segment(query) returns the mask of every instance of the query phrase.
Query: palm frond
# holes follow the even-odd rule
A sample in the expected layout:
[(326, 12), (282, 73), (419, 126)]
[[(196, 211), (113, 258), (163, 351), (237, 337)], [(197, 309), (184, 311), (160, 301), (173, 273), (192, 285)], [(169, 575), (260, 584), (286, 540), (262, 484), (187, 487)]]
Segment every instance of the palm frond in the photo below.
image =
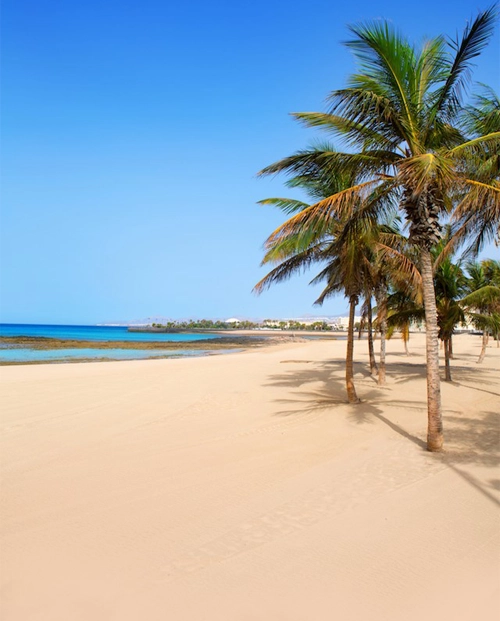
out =
[(254, 286), (253, 291), (259, 294), (270, 287), (274, 284), (286, 281), (294, 275), (305, 271), (309, 268), (311, 264), (317, 261), (317, 251), (314, 247), (303, 252), (297, 254), (284, 261), (270, 272)]
[(393, 151), (399, 141), (392, 140), (387, 136), (368, 127), (364, 123), (351, 120), (343, 116), (333, 114), (314, 112), (302, 112), (292, 114), (297, 120), (308, 127), (315, 128), (319, 128), (340, 137), (350, 144), (373, 148), (386, 149), (391, 158), (397, 159), (398, 155)]
[(465, 152), (473, 153), (478, 152), (482, 155), (487, 153), (487, 149), (496, 148), (500, 148), (500, 131), (496, 131), (485, 135), (482, 135), (462, 143), (447, 152), (449, 156), (461, 156)]
[(308, 207), (288, 220), (274, 231), (268, 239), (272, 241), (276, 241), (294, 234), (310, 241), (323, 237), (339, 219), (347, 220), (354, 210), (356, 206), (363, 198), (369, 190), (380, 182), (377, 180), (371, 180), (345, 189)]
[(293, 214), (301, 211), (309, 206), (309, 204), (298, 200), (286, 198), (269, 198), (258, 201), (257, 204), (262, 205), (271, 205), (276, 207), (282, 211), (286, 214)]
[[(396, 107), (385, 95), (377, 92), (378, 86), (375, 80), (371, 80), (363, 76), (357, 76), (355, 85), (350, 88), (335, 90), (328, 96), (327, 101), (330, 105), (329, 110), (330, 114), (337, 114), (352, 123), (361, 124), (369, 131), (382, 136), (389, 142), (399, 144), (405, 141), (405, 130)], [(363, 141), (360, 146), (364, 145)]]
[(478, 309), (500, 304), (500, 288), (493, 285), (486, 285), (474, 291), (473, 291), (461, 299), (461, 304), (467, 308), (476, 308)]
[(451, 161), (447, 158), (437, 153), (428, 152), (421, 155), (407, 158), (400, 163), (399, 167), (399, 175), (401, 183), (406, 187), (412, 188), (413, 194), (416, 196), (422, 193), (429, 187), (439, 187), (442, 191), (449, 187), (456, 179), (456, 175)]
[[(395, 108), (399, 110), (399, 115), (406, 140), (412, 149), (418, 144), (418, 130), (410, 96), (408, 86), (413, 80), (415, 68), (415, 51), (408, 41), (387, 22), (382, 20), (358, 26), (351, 26), (350, 29), (356, 38), (346, 43), (358, 60), (362, 75), (367, 77), (378, 85), (378, 92), (384, 92), (388, 100), (392, 101)], [(358, 73), (351, 80), (351, 84), (358, 86), (360, 82)]]
[(451, 40), (449, 44), (455, 54), (447, 69), (448, 76), (444, 84), (439, 90), (430, 117), (431, 122), (438, 115), (443, 113), (447, 119), (455, 117), (459, 113), (464, 91), (470, 82), (471, 68), (471, 61), (478, 56), (487, 44), (492, 34), (497, 16), (497, 6), (493, 6), (478, 15), (470, 26), (466, 27), (461, 39)]

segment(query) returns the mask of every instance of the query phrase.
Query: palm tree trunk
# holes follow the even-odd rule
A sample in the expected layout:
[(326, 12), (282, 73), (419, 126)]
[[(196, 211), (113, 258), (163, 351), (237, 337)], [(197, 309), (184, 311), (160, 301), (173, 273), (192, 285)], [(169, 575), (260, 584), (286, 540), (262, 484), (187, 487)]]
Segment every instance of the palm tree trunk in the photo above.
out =
[(489, 335), (487, 330), (485, 328), (483, 331), (482, 342), (482, 346), (479, 358), (476, 363), (482, 363), (485, 357), (487, 344), (489, 339), (488, 340)]
[(375, 357), (373, 337), (373, 320), (372, 313), (371, 298), (367, 298), (366, 302), (367, 304), (367, 319), (368, 341), (369, 357), (370, 367), (370, 371), (372, 375), (377, 375), (378, 370)]
[(408, 346), (409, 338), (409, 325), (405, 324), (402, 329), (402, 338), (404, 342), (405, 352), (405, 353), (408, 357), (410, 354)]
[(359, 399), (357, 396), (354, 384), (353, 377), (354, 374), (353, 369), (354, 335), (354, 328), (355, 308), (358, 302), (358, 297), (355, 295), (351, 295), (349, 299), (349, 316), (346, 361), (346, 389), (349, 403), (359, 403)]
[(454, 360), (453, 347), (453, 341), (452, 336), (450, 336), (448, 346), (449, 344), (449, 354), (450, 360)]
[(427, 384), (428, 422), (427, 445), (428, 451), (437, 451), (442, 449), (443, 443), (443, 432), (439, 369), (439, 346), (436, 303), (433, 279), (433, 271), (431, 255), (429, 250), (421, 247), (421, 271), (425, 312), (426, 342)]
[(380, 353), (379, 362), (378, 385), (384, 385), (386, 377), (386, 345), (387, 323), (387, 288), (385, 284), (377, 288), (377, 298), (378, 314), (380, 334)]
[(450, 361), (450, 357), (451, 339), (444, 339), (443, 341), (444, 345), (445, 361), (445, 381), (452, 381), (451, 374)]

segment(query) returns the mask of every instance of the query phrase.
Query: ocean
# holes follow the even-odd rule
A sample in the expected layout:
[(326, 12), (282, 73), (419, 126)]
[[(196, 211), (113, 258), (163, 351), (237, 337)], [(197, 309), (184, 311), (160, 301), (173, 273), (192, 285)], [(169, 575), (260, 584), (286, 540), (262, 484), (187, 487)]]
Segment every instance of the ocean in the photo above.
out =
[(122, 326), (62, 325), (11, 324), (0, 324), (0, 337), (6, 337), (27, 336), (90, 341), (120, 341), (159, 342), (163, 341), (174, 342), (181, 342), (219, 338), (219, 335), (215, 334), (171, 333), (163, 333), (129, 332), (127, 328)]
[[(81, 360), (124, 360), (169, 357), (180, 357), (198, 355), (207, 355), (207, 351), (202, 349), (192, 350), (182, 350), (182, 344), (191, 341), (199, 341), (225, 338), (217, 334), (171, 333), (158, 333), (128, 332), (127, 327), (119, 326), (93, 326), (18, 324), (0, 324), (0, 337), (40, 337), (100, 342), (115, 342), (122, 341), (142, 343), (153, 342), (179, 342), (179, 349), (160, 350), (112, 348), (101, 349), (97, 348), (35, 349), (0, 342), (0, 364), (31, 362), (67, 362)], [(227, 353), (220, 349), (217, 353)]]

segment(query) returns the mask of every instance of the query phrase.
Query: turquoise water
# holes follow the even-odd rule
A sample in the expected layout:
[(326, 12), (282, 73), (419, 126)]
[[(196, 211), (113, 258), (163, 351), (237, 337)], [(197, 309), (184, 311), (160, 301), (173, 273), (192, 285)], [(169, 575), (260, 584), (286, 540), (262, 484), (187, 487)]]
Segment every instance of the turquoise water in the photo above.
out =
[(128, 332), (127, 327), (52, 325), (14, 324), (0, 324), (0, 337), (29, 336), (79, 340), (100, 341), (162, 342), (160, 341), (181, 342), (222, 338), (217, 334), (171, 333), (150, 333)]
[[(88, 359), (117, 360), (127, 360), (172, 357), (201, 356), (209, 353), (205, 350), (154, 350), (108, 349), (78, 348), (73, 349), (43, 350), (36, 350), (24, 348), (17, 348), (15, 349), (0, 349), (0, 362), (31, 362), (72, 361)], [(224, 353), (221, 349), (215, 353)]]
[[(18, 324), (0, 324), (0, 337), (14, 337), (18, 336), (37, 337), (43, 337), (101, 342), (127, 341), (132, 342), (179, 342), (179, 349), (171, 350), (161, 350), (125, 349), (73, 348), (40, 350), (10, 345), (2, 346), (0, 342), (0, 363), (7, 363), (67, 361), (95, 359), (122, 360), (174, 357), (199, 356), (208, 354), (207, 350), (182, 350), (182, 342), (220, 338), (220, 335), (212, 334), (177, 333), (140, 333), (128, 332), (126, 327), (46, 325)], [(228, 353), (218, 349), (217, 353)]]

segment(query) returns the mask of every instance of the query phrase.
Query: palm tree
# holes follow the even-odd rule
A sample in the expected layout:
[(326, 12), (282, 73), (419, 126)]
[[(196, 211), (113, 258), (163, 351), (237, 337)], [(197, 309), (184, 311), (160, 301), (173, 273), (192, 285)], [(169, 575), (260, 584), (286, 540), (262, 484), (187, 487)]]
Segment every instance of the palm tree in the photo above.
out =
[(468, 83), (471, 62), (487, 44), (493, 29), (496, 11), (492, 8), (483, 12), (465, 29), (462, 39), (451, 44), (441, 37), (429, 40), (418, 50), (384, 21), (350, 28), (354, 38), (347, 43), (358, 61), (358, 71), (349, 80), (348, 87), (332, 92), (329, 98), (330, 108), (327, 113), (298, 113), (294, 117), (311, 127), (317, 127), (341, 137), (350, 147), (351, 152), (303, 151), (265, 168), (260, 174), (285, 173), (306, 178), (313, 172), (325, 178), (350, 172), (356, 183), (312, 205), (292, 217), (272, 235), (276, 241), (291, 234), (307, 236), (327, 230), (332, 219), (347, 219), (370, 213), (378, 215), (397, 202), (408, 223), (410, 242), (418, 249), (422, 278), (426, 328), (427, 391), (428, 417), (427, 446), (429, 450), (441, 450), (443, 443), (443, 433), (439, 376), (439, 353), (437, 315), (431, 250), (440, 238), (440, 214), (451, 208), (451, 193), (461, 192), (460, 213), (489, 208), (492, 215), (500, 219), (500, 187), (477, 173), (486, 148), (498, 149), (500, 132), (496, 131), (470, 137), (462, 130), (463, 92)]
[[(454, 263), (447, 256), (440, 261), (434, 275), (434, 285), (436, 296), (438, 335), (443, 345), (445, 362), (445, 381), (452, 381), (450, 363), (452, 337), (456, 326), (464, 321), (465, 317), (464, 311), (460, 303), (460, 294), (464, 292), (465, 278), (459, 263)], [(425, 320), (425, 310), (422, 303), (421, 286), (410, 294), (406, 291), (396, 290), (388, 297), (388, 322), (391, 335), (394, 329), (397, 328), (408, 331), (411, 324)]]
[(467, 267), (468, 277), (465, 285), (468, 295), (462, 300), (462, 304), (469, 312), (469, 316), (473, 324), (482, 331), (482, 346), (478, 362), (483, 362), (490, 332), (498, 336), (500, 319), (500, 262), (488, 259), (480, 262), (468, 262)]
[[(483, 347), (478, 362), (483, 361), (487, 340), (488, 330), (494, 331), (500, 324), (500, 287), (495, 284), (496, 269), (500, 275), (500, 263), (488, 259), (480, 263), (468, 263), (469, 278), (462, 270), (461, 261), (453, 262), (450, 256), (446, 254), (446, 239), (441, 244), (434, 249), (435, 263), (434, 285), (436, 293), (439, 337), (443, 344), (445, 363), (445, 381), (452, 381), (450, 360), (452, 356), (452, 338), (456, 327), (468, 320), (483, 331)], [(420, 321), (424, 318), (425, 314), (421, 299), (421, 292), (419, 286), (410, 292), (399, 289), (393, 292), (388, 298), (389, 314), (388, 322), (391, 332), (395, 328), (405, 328), (413, 322)], [(468, 291), (468, 295), (463, 295)]]
[[(470, 209), (470, 196), (458, 204), (455, 210), (453, 219), (458, 228), (451, 243), (454, 247), (465, 241), (469, 242), (468, 252), (476, 256), (485, 242), (494, 240), (498, 243), (500, 236), (499, 226), (500, 218), (500, 202), (491, 196), (478, 196), (480, 209)], [(472, 105), (466, 107), (463, 123), (464, 127), (471, 136), (478, 138), (484, 135), (500, 131), (500, 97), (490, 88), (483, 86), (482, 91), (476, 94)], [(500, 163), (500, 148), (498, 142), (486, 142), (475, 156), (470, 154), (468, 165), (471, 178), (475, 180), (477, 184), (490, 184), (499, 189)], [(477, 191), (474, 187), (473, 193)]]
[(380, 259), (380, 255), (376, 255), (376, 264), (374, 270), (374, 293), (377, 305), (377, 326), (380, 333), (380, 348), (378, 374), (378, 385), (384, 385), (386, 380), (386, 346), (387, 324), (387, 309), (388, 281), (390, 274), (391, 267), (395, 269), (390, 263), (385, 263)]
[[(482, 261), (487, 277), (492, 285), (499, 289), (500, 289), (500, 261), (498, 260), (486, 259)], [(491, 331), (497, 343), (497, 348), (500, 347), (500, 304), (496, 304), (494, 311), (496, 314), (495, 320), (492, 322)]]
[[(364, 297), (367, 317), (371, 316), (371, 298), (374, 293), (380, 305), (384, 309), (388, 276), (413, 284), (419, 277), (418, 272), (402, 251), (406, 241), (397, 227), (397, 219), (393, 217), (384, 224), (378, 224), (369, 213), (366, 218), (346, 219), (330, 219), (328, 230), (311, 229), (307, 234), (292, 232), (289, 236), (271, 234), (264, 244), (266, 251), (262, 264), (274, 263), (278, 265), (253, 288), (258, 294), (273, 284), (284, 280), (316, 263), (326, 263), (326, 267), (313, 279), (312, 283), (326, 282), (326, 286), (315, 303), (321, 305), (327, 297), (343, 292), (349, 301), (349, 315), (346, 360), (346, 389), (349, 403), (359, 403), (353, 380), (354, 324), (355, 310), (360, 298)], [(354, 178), (346, 173), (334, 175), (324, 178), (311, 169), (307, 175), (294, 177), (288, 181), (288, 185), (305, 189), (315, 199), (341, 192), (353, 186)], [(289, 198), (268, 198), (259, 203), (276, 206), (286, 213), (302, 212), (310, 207), (309, 203)], [(378, 372), (378, 385), (385, 384), (385, 322), (382, 320), (381, 339), (381, 357)], [(373, 343), (369, 335), (370, 368), (373, 373)], [(332, 145), (323, 145), (314, 148), (333, 151)], [(379, 310), (379, 325), (382, 314)]]
[(379, 371), (376, 361), (374, 348), (373, 329), (372, 291), (370, 290), (367, 294), (361, 310), (361, 320), (359, 328), (358, 338), (361, 338), (362, 331), (366, 328), (367, 334), (368, 350), (369, 356), (370, 372), (372, 376), (377, 376)]
[(375, 241), (378, 234), (376, 227), (368, 227), (358, 231), (355, 236), (351, 230), (350, 235), (345, 235), (346, 223), (340, 223), (340, 229), (330, 245), (325, 248), (324, 257), (332, 257), (326, 267), (313, 279), (313, 283), (326, 281), (326, 286), (315, 303), (322, 304), (327, 297), (343, 292), (349, 301), (349, 315), (346, 360), (346, 387), (349, 403), (356, 403), (360, 401), (355, 391), (354, 382), (353, 356), (354, 346), (354, 329), (355, 309), (363, 292), (373, 290), (374, 278), (373, 260)]
[(387, 336), (390, 339), (397, 328), (400, 331), (404, 345), (406, 355), (409, 355), (408, 343), (410, 336), (410, 328), (412, 324), (419, 323), (425, 320), (425, 315), (421, 297), (421, 289), (411, 293), (400, 289), (396, 289), (389, 294), (387, 300), (387, 321), (388, 325)]
[[(359, 399), (356, 392), (353, 379), (354, 325), (355, 309), (363, 292), (369, 289), (371, 263), (365, 252), (371, 251), (368, 240), (361, 244), (361, 236), (355, 239), (352, 233), (346, 234), (346, 223), (338, 219), (330, 219), (329, 228), (318, 233), (312, 229), (309, 236), (293, 234), (276, 238), (273, 233), (266, 241), (264, 246), (266, 251), (262, 264), (278, 263), (254, 288), (258, 294), (275, 283), (283, 281), (316, 263), (326, 263), (326, 267), (313, 279), (313, 283), (327, 281), (327, 285), (315, 303), (320, 304), (329, 296), (342, 291), (349, 300), (349, 316), (346, 361), (346, 390), (349, 403), (358, 403)], [(288, 184), (292, 186), (302, 186), (315, 198), (336, 193), (352, 185), (353, 179), (345, 174), (326, 179), (316, 178), (311, 174), (307, 177), (296, 176)], [(301, 212), (311, 207), (306, 203), (294, 199), (282, 198), (270, 198), (259, 202), (276, 206), (286, 213)]]
[(443, 341), (445, 362), (445, 381), (452, 381), (451, 372), (450, 359), (452, 355), (452, 336), (457, 325), (464, 322), (465, 314), (460, 299), (463, 294), (465, 286), (465, 278), (460, 263), (453, 263), (451, 259), (447, 256), (439, 265), (435, 273), (434, 279), (437, 303), (439, 335), (440, 340)]

